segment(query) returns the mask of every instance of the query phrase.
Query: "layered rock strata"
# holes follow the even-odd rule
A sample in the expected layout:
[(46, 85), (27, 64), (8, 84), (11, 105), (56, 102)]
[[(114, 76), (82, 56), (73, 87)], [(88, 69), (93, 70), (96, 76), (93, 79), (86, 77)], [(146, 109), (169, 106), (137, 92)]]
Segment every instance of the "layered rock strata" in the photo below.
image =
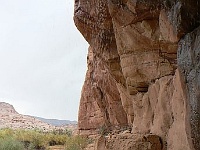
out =
[[(162, 145), (163, 149), (174, 150), (182, 149), (187, 150), (200, 149), (199, 142), (200, 138), (199, 133), (200, 111), (198, 102), (199, 96), (199, 54), (198, 49), (199, 37), (199, 31), (186, 35), (200, 25), (200, 5), (198, 1), (194, 0), (189, 2), (185, 0), (178, 0), (174, 1), (168, 0), (163, 1), (157, 0), (150, 1), (146, 0), (109, 0), (105, 1), (101, 0), (76, 0), (74, 20), (77, 27), (83, 35), (90, 45), (88, 56), (88, 69), (84, 85), (82, 91), (79, 113), (79, 129), (81, 134), (95, 134), (103, 128), (111, 131), (117, 128), (130, 126), (133, 134), (147, 135), (152, 134), (159, 136), (162, 140)], [(177, 51), (179, 54), (177, 58)]]

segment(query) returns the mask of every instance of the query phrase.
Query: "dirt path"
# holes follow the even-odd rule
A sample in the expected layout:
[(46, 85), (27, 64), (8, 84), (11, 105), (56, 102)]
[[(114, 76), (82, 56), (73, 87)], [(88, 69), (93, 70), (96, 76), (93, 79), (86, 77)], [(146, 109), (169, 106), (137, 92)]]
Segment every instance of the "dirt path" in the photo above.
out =
[(50, 146), (50, 150), (64, 150), (64, 146), (62, 145), (58, 145), (54, 146)]

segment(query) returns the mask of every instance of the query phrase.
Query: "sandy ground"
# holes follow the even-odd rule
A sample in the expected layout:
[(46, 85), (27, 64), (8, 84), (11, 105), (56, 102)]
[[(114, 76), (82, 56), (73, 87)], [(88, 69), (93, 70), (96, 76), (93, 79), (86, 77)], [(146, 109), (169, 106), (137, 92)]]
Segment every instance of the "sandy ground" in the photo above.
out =
[(64, 150), (64, 146), (62, 145), (58, 145), (54, 146), (50, 146), (50, 150)]

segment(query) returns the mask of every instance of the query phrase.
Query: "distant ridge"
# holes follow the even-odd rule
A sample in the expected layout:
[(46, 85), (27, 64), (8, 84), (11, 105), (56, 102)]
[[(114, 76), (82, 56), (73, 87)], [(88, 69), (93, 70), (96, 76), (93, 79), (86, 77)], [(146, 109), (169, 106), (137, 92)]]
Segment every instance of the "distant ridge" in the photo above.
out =
[(51, 131), (59, 129), (68, 129), (74, 131), (72, 132), (76, 131), (77, 126), (77, 122), (75, 121), (62, 120), (52, 119), (47, 119), (39, 117), (36, 117), (28, 115), (19, 114), (11, 104), (4, 102), (0, 102), (0, 129), (3, 128), (22, 129), (39, 129), (43, 131)]
[(49, 124), (42, 121), (31, 116), (19, 114), (11, 104), (4, 102), (0, 102), (0, 129), (3, 128), (21, 129), (40, 129), (44, 131), (50, 131), (55, 129), (55, 126)]
[(48, 119), (40, 117), (32, 116), (33, 117), (37, 119), (42, 121), (43, 122), (47, 123), (54, 126), (59, 126), (72, 125), (76, 125), (77, 123), (77, 121), (62, 120), (56, 119)]

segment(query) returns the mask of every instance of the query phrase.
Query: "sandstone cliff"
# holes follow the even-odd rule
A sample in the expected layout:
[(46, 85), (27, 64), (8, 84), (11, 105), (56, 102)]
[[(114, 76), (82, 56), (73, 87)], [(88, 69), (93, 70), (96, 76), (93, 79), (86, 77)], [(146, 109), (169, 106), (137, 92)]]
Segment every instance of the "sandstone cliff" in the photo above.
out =
[[(90, 45), (88, 52), (88, 68), (80, 102), (78, 127), (81, 134), (97, 134), (100, 129), (105, 128), (109, 133), (118, 128), (126, 128), (131, 127), (131, 135), (143, 135), (145, 140), (147, 135), (152, 135), (161, 145), (161, 147), (146, 146), (146, 149), (189, 150), (200, 150), (200, 101), (200, 88), (199, 57), (200, 49), (199, 44), (200, 28), (196, 29), (200, 24), (200, 3), (196, 0), (189, 1), (185, 0), (154, 0), (150, 1), (146, 0), (75, 0), (75, 7), (74, 20), (77, 27)], [(105, 137), (96, 149), (115, 149), (115, 140), (113, 141), (114, 145), (110, 146), (102, 143), (110, 143)], [(117, 149), (131, 149), (130, 144), (125, 148), (120, 144)], [(132, 149), (142, 149), (132, 145)]]

